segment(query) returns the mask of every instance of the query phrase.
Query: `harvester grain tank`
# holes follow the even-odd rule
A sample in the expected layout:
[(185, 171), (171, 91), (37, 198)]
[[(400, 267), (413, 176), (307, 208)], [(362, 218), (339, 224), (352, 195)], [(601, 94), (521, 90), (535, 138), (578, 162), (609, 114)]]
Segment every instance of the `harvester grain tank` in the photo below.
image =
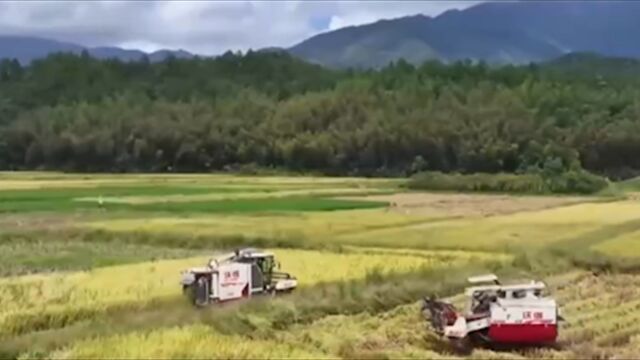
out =
[(558, 334), (558, 323), (561, 319), (556, 301), (543, 295), (546, 288), (545, 283), (534, 281), (510, 285), (502, 285), (494, 274), (468, 278), (469, 282), (475, 285), (466, 289), (467, 307), (462, 314), (450, 303), (432, 298), (425, 298), (422, 309), (424, 316), (429, 319), (434, 330), (442, 336), (450, 340), (455, 349), (461, 352), (469, 352), (475, 344), (494, 346), (543, 346), (555, 344)]
[(272, 253), (250, 248), (246, 248), (230, 253), (212, 258), (206, 266), (190, 268), (182, 273), (181, 285), (185, 294), (189, 296), (195, 306), (204, 306), (213, 303), (217, 303), (244, 298), (248, 298), (254, 295), (267, 294), (287, 293), (293, 291), (297, 286), (296, 278), (287, 273), (275, 271), (279, 266)]

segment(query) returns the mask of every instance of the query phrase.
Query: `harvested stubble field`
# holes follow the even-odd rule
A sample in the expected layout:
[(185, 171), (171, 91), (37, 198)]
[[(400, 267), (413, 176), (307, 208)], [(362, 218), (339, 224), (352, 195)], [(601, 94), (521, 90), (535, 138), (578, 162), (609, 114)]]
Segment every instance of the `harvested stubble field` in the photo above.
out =
[[(426, 194), (403, 191), (401, 181), (348, 178), (260, 177), (221, 175), (77, 175), (48, 173), (0, 173), (0, 295), (0, 357), (45, 358), (364, 358), (455, 358), (445, 343), (429, 331), (414, 302), (431, 291), (447, 297), (462, 292), (465, 276), (484, 271), (542, 277), (550, 284), (568, 321), (561, 328), (561, 349), (530, 350), (518, 353), (476, 349), (470, 358), (604, 358), (636, 356), (640, 350), (640, 328), (634, 325), (640, 306), (637, 302), (640, 276), (616, 270), (616, 261), (639, 257), (640, 201), (629, 196), (628, 200), (578, 197), (515, 197), (495, 195)], [(178, 282), (180, 269), (202, 265), (212, 253), (257, 242), (271, 248), (282, 265), (282, 269), (299, 277), (300, 291), (279, 299), (259, 299), (235, 306), (194, 311), (181, 296)], [(573, 255), (586, 259), (606, 257), (608, 273), (596, 262), (597, 276), (580, 268), (592, 265), (574, 261)]]

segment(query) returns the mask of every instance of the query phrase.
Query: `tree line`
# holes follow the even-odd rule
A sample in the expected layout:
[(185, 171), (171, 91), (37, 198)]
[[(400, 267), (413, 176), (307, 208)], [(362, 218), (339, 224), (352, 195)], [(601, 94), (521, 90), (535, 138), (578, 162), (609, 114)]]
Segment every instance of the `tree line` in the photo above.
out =
[(232, 169), (268, 168), (342, 175), (404, 176), (423, 171), (470, 173), (530, 173), (538, 171), (564, 172), (583, 169), (614, 178), (626, 178), (640, 173), (640, 94), (635, 75), (606, 78), (582, 65), (574, 75), (543, 65), (491, 67), (482, 63), (460, 62), (449, 65), (431, 61), (416, 67), (401, 60), (379, 70), (329, 70), (278, 52), (251, 52), (244, 54), (229, 53), (213, 59), (169, 59), (160, 63), (99, 60), (83, 55), (57, 54), (23, 67), (17, 61), (5, 60), (0, 63), (0, 170), (47, 169), (78, 171), (122, 171), (199, 172)]

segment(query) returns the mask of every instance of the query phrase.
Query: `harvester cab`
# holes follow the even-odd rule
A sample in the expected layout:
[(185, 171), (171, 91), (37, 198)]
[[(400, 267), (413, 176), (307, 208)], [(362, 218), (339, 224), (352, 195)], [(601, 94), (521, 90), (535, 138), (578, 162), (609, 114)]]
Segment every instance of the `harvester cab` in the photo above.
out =
[(183, 272), (181, 283), (184, 293), (189, 296), (194, 304), (198, 306), (203, 306), (213, 302), (221, 302), (249, 297), (260, 294), (266, 294), (287, 293), (293, 291), (297, 286), (297, 279), (289, 274), (276, 271), (279, 266), (275, 259), (274, 254), (250, 248), (245, 248), (231, 253), (211, 258), (205, 267), (194, 267)]
[(496, 276), (492, 274), (467, 279), (475, 286), (467, 288), (465, 292), (467, 299), (466, 308), (463, 313), (458, 312), (452, 304), (432, 298), (424, 298), (423, 313), (430, 321), (433, 328), (437, 333), (450, 340), (456, 349), (467, 351), (473, 344), (502, 345), (542, 345), (553, 344), (557, 337), (558, 307), (555, 300), (544, 295), (546, 288), (545, 283), (534, 281), (510, 285), (502, 285)]

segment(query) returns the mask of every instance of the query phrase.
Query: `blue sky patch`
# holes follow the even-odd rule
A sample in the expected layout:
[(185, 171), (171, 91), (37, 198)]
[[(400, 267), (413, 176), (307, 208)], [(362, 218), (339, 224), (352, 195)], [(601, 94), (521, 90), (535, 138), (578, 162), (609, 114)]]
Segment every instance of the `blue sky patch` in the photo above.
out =
[(314, 30), (325, 30), (329, 28), (329, 25), (331, 20), (331, 16), (312, 16), (310, 20), (311, 26), (312, 26)]

